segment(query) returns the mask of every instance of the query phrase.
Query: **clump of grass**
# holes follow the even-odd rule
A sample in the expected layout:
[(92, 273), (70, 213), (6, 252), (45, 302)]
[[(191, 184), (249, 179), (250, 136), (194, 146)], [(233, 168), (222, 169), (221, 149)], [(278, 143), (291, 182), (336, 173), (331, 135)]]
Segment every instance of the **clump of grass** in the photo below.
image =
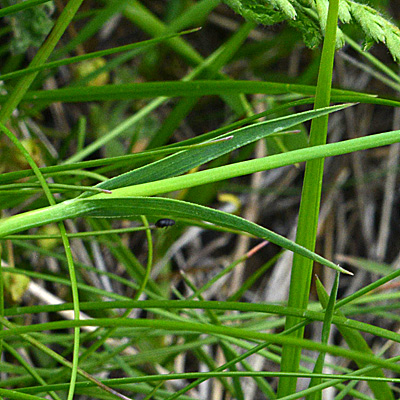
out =
[[(384, 264), (396, 260), (399, 250), (391, 223), (400, 132), (394, 117), (392, 126), (377, 113), (379, 130), (362, 124), (374, 106), (387, 116), (399, 103), (384, 94), (376, 95), (367, 87), (351, 87), (344, 82), (355, 66), (395, 91), (400, 86), (393, 67), (364, 52), (374, 42), (383, 42), (398, 61), (398, 29), (370, 7), (349, 1), (315, 2), (315, 8), (303, 2), (277, 0), (266, 5), (253, 1), (226, 1), (232, 8), (251, 20), (245, 23), (217, 1), (205, 0), (192, 4), (176, 1), (146, 6), (138, 1), (86, 2), (72, 0), (49, 16), (41, 9), (43, 1), (29, 0), (2, 8), (0, 15), (6, 22), (2, 34), (6, 40), (0, 116), (3, 155), (19, 155), (3, 159), (0, 186), (3, 215), (0, 227), (2, 241), (1, 318), (2, 377), (0, 395), (12, 399), (69, 398), (84, 396), (91, 398), (195, 399), (200, 398), (270, 399), (321, 398), (323, 389), (332, 388), (338, 397), (396, 399), (399, 367), (390, 349), (400, 336), (392, 327), (396, 319), (397, 295), (390, 292), (399, 273)], [(53, 28), (43, 43), (29, 41), (34, 21), (20, 17), (27, 11), (46, 16), (41, 35), (53, 20)], [(338, 23), (357, 23), (365, 36), (363, 48), (337, 28)], [(354, 62), (354, 55), (338, 58), (334, 69), (334, 54), (346, 40), (363, 58)], [(26, 46), (38, 46), (24, 57), (15, 53), (15, 21)], [(315, 48), (323, 41), (322, 54), (307, 52), (293, 27), (301, 32), (305, 44)], [(257, 23), (269, 24), (288, 21), (273, 33), (257, 28)], [(313, 270), (319, 274), (314, 295), (311, 283)], [(291, 225), (297, 229), (296, 240), (290, 240)], [(339, 78), (335, 89), (330, 89), (335, 72)], [(341, 338), (328, 336), (336, 328)]]

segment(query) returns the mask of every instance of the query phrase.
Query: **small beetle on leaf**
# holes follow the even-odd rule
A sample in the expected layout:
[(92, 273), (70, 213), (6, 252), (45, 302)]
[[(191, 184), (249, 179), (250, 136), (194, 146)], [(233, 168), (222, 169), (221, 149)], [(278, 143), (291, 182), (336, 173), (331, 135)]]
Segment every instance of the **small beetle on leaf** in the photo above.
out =
[(163, 218), (164, 219), (159, 219), (155, 224), (156, 227), (158, 228), (162, 228), (169, 227), (175, 225), (175, 221), (173, 219)]

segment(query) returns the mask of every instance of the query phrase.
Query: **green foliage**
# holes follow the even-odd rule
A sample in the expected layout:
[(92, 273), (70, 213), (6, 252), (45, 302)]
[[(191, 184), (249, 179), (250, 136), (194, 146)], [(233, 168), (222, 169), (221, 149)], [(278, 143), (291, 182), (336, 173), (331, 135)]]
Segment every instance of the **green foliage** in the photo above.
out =
[[(349, 348), (368, 354), (374, 354), (363, 337), (360, 333), (342, 326), (337, 328), (340, 332)], [(388, 385), (384, 382), (370, 382), (369, 385), (374, 394), (376, 399), (385, 400), (394, 399), (393, 393)], [(325, 309), (328, 305), (328, 295), (318, 277), (316, 280), (316, 286), (319, 300)], [(363, 372), (366, 374), (370, 374), (373, 376), (384, 377), (385, 375), (381, 369), (376, 369), (368, 368)], [(339, 316), (344, 316), (343, 312), (336, 310), (335, 314)], [(360, 368), (366, 367), (368, 365), (364, 363), (359, 363)]]
[[(301, 32), (305, 43), (308, 47), (312, 48), (320, 44), (326, 27), (328, 4), (328, 0), (315, 0), (308, 2), (303, 2), (296, 0), (259, 1), (255, 0), (225, 0), (223, 1), (245, 18), (266, 25), (270, 25), (284, 21)], [(364, 46), (365, 51), (375, 43), (381, 43), (385, 44), (395, 60), (400, 63), (400, 30), (393, 24), (386, 19), (377, 11), (367, 5), (350, 0), (339, 0), (339, 19), (342, 24), (354, 23), (360, 27), (365, 37)], [(343, 47), (344, 43), (343, 35), (339, 31), (336, 43), (337, 48)]]
[[(16, 54), (22, 54), (26, 52), (29, 47), (36, 47), (40, 46), (54, 24), (51, 18), (54, 6), (48, 3), (43, 5), (38, 5), (34, 7), (22, 10), (10, 16), (11, 24), (13, 31), (13, 37), (10, 44), (11, 51)], [(2, 0), (1, 2), (4, 7), (20, 3), (20, 0)]]
[[(191, 400), (203, 397), (198, 386), (208, 380), (221, 382), (226, 399), (251, 400), (258, 398), (323, 398), (323, 389), (334, 386), (339, 398), (371, 399), (363, 389), (368, 385), (376, 399), (396, 398), (400, 357), (390, 358), (385, 352), (400, 336), (392, 327), (398, 320), (398, 292), (382, 293), (400, 274), (400, 270), (365, 259), (365, 244), (359, 233), (341, 240), (342, 252), (350, 249), (350, 255), (337, 257), (336, 233), (351, 232), (346, 221), (323, 223), (316, 243), (320, 190), (328, 202), (338, 192), (346, 197), (345, 215), (358, 230), (353, 188), (335, 178), (352, 166), (347, 155), (373, 153), (373, 165), (385, 162), (386, 146), (399, 143), (399, 131), (390, 126), (349, 139), (332, 135), (326, 145), (327, 119), (352, 113), (356, 118), (361, 107), (385, 110), (385, 118), (398, 101), (353, 90), (334, 89), (330, 92), (337, 20), (327, 8), (335, 0), (228, 1), (232, 6), (253, 21), (271, 24), (286, 22), (300, 31), (311, 48), (327, 38), (321, 53), (298, 50), (293, 28), (270, 39), (270, 34), (250, 21), (220, 35), (219, 0), (148, 2), (133, 0), (68, 0), (57, 14), (56, 25), (27, 66), (28, 57), (13, 55), (7, 42), (0, 50), (5, 59), (0, 114), (1, 151), (5, 154), (0, 177), (0, 203), (4, 216), (0, 222), (3, 265), (0, 270), (0, 370), (5, 373), (0, 385), (1, 398), (30, 399), (125, 399), (142, 398)], [(343, 24), (354, 22), (364, 29), (367, 46), (376, 40), (398, 44), (398, 34), (369, 6), (342, 0), (336, 9)], [(383, 276), (372, 283), (357, 279), (360, 288), (345, 296), (338, 290), (338, 274), (329, 299), (321, 283), (316, 284), (321, 305), (309, 302), (312, 261), (316, 261), (328, 288), (331, 271), (349, 272), (336, 261)], [(278, 270), (286, 249), (295, 253), (289, 304), (264, 301), (263, 294), (280, 290), (270, 279)], [(392, 65), (382, 65), (343, 34), (338, 42), (346, 41), (379, 72), (371, 75), (399, 91), (400, 81)], [(12, 25), (26, 10), (40, 11), (45, 0), (25, 0), (0, 10), (7, 26), (0, 34), (11, 39)], [(275, 232), (295, 223), (300, 196), (302, 210), (295, 242)], [(94, 62), (97, 56), (103, 59), (88, 75), (74, 73), (77, 63)], [(267, 179), (287, 170), (276, 185), (256, 185), (259, 171)], [(349, 347), (327, 339), (333, 325)], [(247, 359), (254, 354), (263, 359), (264, 367), (258, 372)], [(310, 378), (310, 387), (295, 393), (299, 377)], [(174, 226), (157, 229), (159, 218), (174, 218)], [(296, 62), (312, 64), (303, 78), (302, 67), (287, 73)], [(235, 286), (232, 278), (245, 262), (248, 268)], [(236, 241), (257, 241), (261, 244), (234, 249)], [(304, 191), (299, 195), (304, 161), (307, 165)], [(341, 278), (349, 291), (354, 278), (348, 275)], [(71, 39), (64, 31), (73, 23), (76, 33)], [(379, 182), (367, 193), (373, 197), (383, 185)], [(260, 217), (245, 215), (248, 210), (260, 209)], [(342, 203), (338, 200), (330, 214), (336, 216)], [(326, 157), (332, 157), (324, 172), (321, 165)], [(252, 397), (244, 383), (255, 385)], [(56, 86), (46, 91), (49, 76)], [(280, 79), (269, 79), (278, 68)], [(306, 325), (310, 340), (301, 336)], [(102, 39), (108, 29), (117, 33)], [(90, 85), (103, 73), (107, 78)], [(226, 359), (217, 363), (219, 351)], [(235, 204), (235, 211), (221, 208)], [(179, 256), (169, 258), (178, 247)], [(370, 321), (379, 316), (379, 326)], [(147, 72), (150, 56), (152, 72)]]

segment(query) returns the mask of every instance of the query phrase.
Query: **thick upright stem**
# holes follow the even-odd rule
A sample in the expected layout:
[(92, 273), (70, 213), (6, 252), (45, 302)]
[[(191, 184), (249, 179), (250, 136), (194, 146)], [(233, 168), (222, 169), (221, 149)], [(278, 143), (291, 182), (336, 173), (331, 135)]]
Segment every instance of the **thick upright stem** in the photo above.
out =
[[(296, 242), (311, 250), (315, 248), (323, 173), (324, 159), (320, 158), (307, 162), (304, 179), (300, 208)], [(317, 109), (329, 105), (330, 99), (332, 74), (335, 50), (338, 13), (338, 0), (330, 0), (327, 25), (321, 58), (314, 108)], [(307, 308), (312, 275), (313, 262), (294, 253), (288, 305), (294, 307)], [(301, 353), (301, 348), (284, 345), (282, 355), (281, 372), (294, 372), (298, 371)], [(310, 133), (310, 146), (325, 144), (327, 135), (328, 115), (313, 120)], [(296, 389), (297, 379), (290, 377), (280, 379), (278, 390), (278, 398), (294, 393)], [(287, 317), (285, 329), (289, 329), (298, 323), (300, 319), (293, 317)], [(304, 327), (291, 334), (296, 337), (302, 338), (304, 333)]]

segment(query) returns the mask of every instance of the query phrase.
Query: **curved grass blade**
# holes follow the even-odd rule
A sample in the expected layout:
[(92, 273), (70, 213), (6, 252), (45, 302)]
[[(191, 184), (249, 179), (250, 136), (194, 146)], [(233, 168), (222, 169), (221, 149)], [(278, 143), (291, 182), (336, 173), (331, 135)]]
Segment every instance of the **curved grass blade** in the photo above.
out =
[[(28, 67), (24, 69), (15, 71), (1, 75), (1, 80), (7, 80), (12, 79), (29, 74), (30, 73), (47, 70), (88, 60), (99, 57), (103, 57), (112, 54), (134, 50), (144, 49), (148, 47), (153, 46), (159, 43), (172, 38), (198, 31), (201, 28), (197, 28), (163, 36), (148, 40), (121, 46), (89, 53), (60, 60), (54, 61), (33, 67)], [(44, 0), (39, 1), (44, 2)]]
[(217, 158), (234, 150), (261, 139), (269, 135), (285, 130), (314, 118), (349, 107), (352, 104), (347, 104), (323, 108), (316, 111), (312, 110), (267, 121), (256, 123), (250, 126), (241, 128), (217, 137), (216, 139), (226, 138), (232, 135), (233, 137), (225, 141), (219, 141), (209, 145), (207, 148), (200, 148), (183, 151), (169, 156), (163, 159), (108, 180), (97, 185), (96, 187), (109, 190), (132, 185), (159, 180), (179, 175), (207, 162)]
[[(300, 149), (263, 158), (241, 162), (191, 174), (166, 179), (117, 189), (110, 194), (102, 194), (93, 196), (90, 200), (97, 199), (111, 199), (135, 196), (150, 196), (187, 188), (262, 171), (276, 168), (318, 158), (346, 154), (361, 150), (392, 144), (400, 141), (399, 135), (400, 131), (392, 131), (359, 138), (347, 140), (340, 142)], [(30, 228), (44, 225), (49, 223), (83, 215), (87, 210), (85, 203), (89, 199), (73, 199), (53, 206), (23, 213), (5, 219), (0, 222), (0, 237), (23, 231)]]
[[(333, 284), (325, 312), (324, 322), (322, 327), (321, 342), (328, 345), (329, 336), (331, 329), (332, 320), (334, 313), (334, 308), (337, 296), (338, 289), (339, 285), (339, 278), (340, 274), (336, 273), (335, 279)], [(313, 373), (317, 375), (322, 373), (324, 367), (326, 352), (321, 352), (318, 356), (317, 360), (314, 366)], [(310, 394), (306, 398), (306, 400), (322, 400), (322, 391), (318, 391), (318, 390)], [(309, 389), (322, 383), (322, 379), (317, 377), (313, 377), (310, 382)]]
[[(108, 218), (126, 218), (143, 215), (150, 217), (157, 217), (188, 218), (202, 220), (224, 227), (239, 230), (270, 241), (280, 246), (304, 256), (343, 273), (349, 273), (349, 272), (330, 261), (298, 245), (286, 238), (256, 224), (234, 215), (202, 206), (177, 200), (163, 198), (141, 197), (124, 197), (124, 198), (90, 199), (92, 198), (65, 202), (53, 207), (49, 207), (31, 212), (30, 215), (36, 217), (47, 210), (47, 221), (41, 221), (41, 224), (50, 222), (50, 218), (52, 222), (80, 216), (86, 216)], [(37, 225), (25, 226), (25, 229)]]
[[(192, 174), (170, 178), (154, 182), (130, 186), (114, 190), (111, 194), (104, 194), (96, 195), (89, 199), (75, 199), (66, 201), (57, 205), (20, 214), (1, 221), (0, 226), (0, 237), (23, 231), (30, 228), (44, 225), (48, 223), (59, 221), (84, 215), (89, 215), (102, 203), (95, 203), (94, 200), (109, 200), (108, 206), (113, 207), (117, 199), (131, 199), (131, 196), (149, 196), (201, 185), (265, 170), (271, 169), (317, 158), (350, 153), (355, 151), (392, 144), (399, 141), (399, 131), (394, 131), (348, 140), (341, 142), (301, 149), (268, 157), (242, 162)], [(331, 266), (336, 265), (323, 259), (322, 264)], [(156, 215), (165, 216), (166, 208), (164, 210)], [(196, 214), (188, 214), (188, 218), (196, 218)], [(150, 215), (145, 208), (144, 212), (138, 214)], [(158, 199), (148, 199), (149, 202)], [(132, 209), (130, 215), (135, 214)], [(290, 246), (294, 245), (290, 241)], [(237, 228), (234, 224), (233, 229)], [(118, 215), (114, 214), (109, 217)]]
[[(289, 84), (274, 82), (267, 82), (236, 80), (198, 80), (194, 81), (175, 81), (153, 82), (122, 84), (113, 84), (81, 88), (65, 88), (53, 90), (40, 90), (27, 92), (23, 98), (24, 101), (45, 103), (57, 101), (70, 102), (77, 102), (117, 100), (126, 100), (161, 97), (187, 97), (211, 95), (248, 94), (262, 93), (272, 95), (278, 95), (290, 93), (296, 93), (302, 95), (311, 96), (315, 95), (316, 87), (311, 85)], [(370, 102), (377, 99), (375, 95), (340, 89), (332, 89), (332, 95), (336, 95), (349, 96), (349, 101)], [(387, 100), (392, 105), (399, 105), (399, 101)], [(5, 99), (8, 97), (3, 95), (0, 99)]]
[(8, 15), (16, 13), (20, 11), (25, 10), (50, 1), (51, 0), (28, 0), (21, 3), (10, 5), (12, 6), (3, 7), (0, 11), (0, 18)]
[[(126, 327), (160, 329), (175, 333), (179, 331), (189, 331), (208, 334), (209, 335), (224, 335), (235, 338), (266, 341), (277, 344), (294, 346), (315, 351), (324, 351), (330, 354), (341, 357), (345, 357), (354, 361), (367, 363), (390, 370), (395, 372), (400, 373), (400, 366), (398, 363), (365, 354), (365, 353), (337, 346), (327, 345), (307, 339), (300, 339), (285, 335), (276, 334), (254, 331), (249, 329), (220, 325), (216, 325), (180, 320), (175, 320), (120, 318), (95, 318), (88, 320), (67, 320), (12, 327), (9, 329), (0, 331), (0, 339), (7, 338), (27, 333), (41, 332), (47, 330), (55, 330), (66, 329), (79, 326)], [(4, 324), (10, 326), (7, 320), (1, 319)]]
[[(373, 352), (359, 331), (344, 326), (336, 325), (339, 331), (343, 337), (350, 349), (358, 351), (370, 356), (373, 357), (375, 356)], [(381, 400), (387, 400), (394, 399), (393, 393), (387, 382), (370, 381), (368, 384), (376, 399)], [(325, 289), (319, 279), (317, 277), (316, 282), (317, 293), (319, 300), (324, 308), (328, 305), (329, 297)], [(369, 371), (365, 371), (364, 374), (368, 376), (383, 378), (385, 377), (382, 369), (378, 368)], [(356, 361), (359, 367), (362, 368), (367, 366), (369, 362), (364, 362)], [(341, 317), (345, 317), (341, 311), (336, 309), (334, 314)]]

